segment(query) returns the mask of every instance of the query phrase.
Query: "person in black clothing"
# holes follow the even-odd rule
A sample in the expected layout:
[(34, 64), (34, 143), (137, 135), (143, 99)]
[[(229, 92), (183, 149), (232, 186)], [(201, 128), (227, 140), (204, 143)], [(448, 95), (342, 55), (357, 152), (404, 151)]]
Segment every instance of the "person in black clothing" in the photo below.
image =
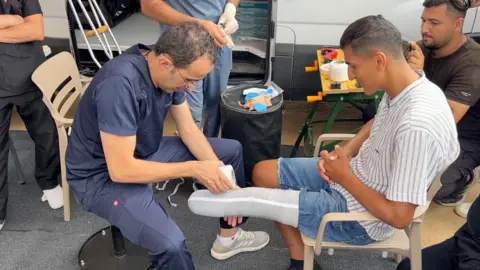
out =
[[(422, 40), (416, 43), (412, 42), (413, 51), (408, 55), (408, 61), (413, 69), (424, 70), (427, 78), (437, 85), (444, 91), (457, 123), (461, 152), (459, 157), (447, 170), (442, 177), (442, 186), (435, 198), (436, 202), (446, 206), (453, 206), (461, 204), (465, 199), (469, 187), (474, 183), (473, 174), (474, 169), (480, 165), (480, 51), (480, 45), (462, 32), (468, 4), (461, 8), (463, 2), (459, 0), (457, 4), (450, 0), (426, 0), (423, 4), (425, 8), (422, 17)], [(369, 107), (364, 115), (364, 121), (370, 120), (374, 115)]]
[[(454, 235), (454, 236), (438, 244), (426, 248), (422, 250), (422, 270), (469, 270), (480, 269), (480, 197), (478, 197), (472, 205), (468, 213), (467, 221)], [(397, 266), (397, 270), (410, 270), (410, 261), (407, 257)]]
[(35, 175), (38, 184), (43, 191), (42, 201), (48, 201), (51, 208), (56, 209), (63, 207), (63, 193), (59, 185), (60, 179), (60, 166), (58, 136), (53, 118), (42, 100), (42, 94), (31, 79), (32, 72), (45, 60), (41, 42), (44, 36), (44, 31), (42, 11), (38, 0), (2, 0), (0, 4), (0, 230), (3, 226), (6, 218), (8, 198), (7, 176), (9, 145), (9, 130), (13, 107), (15, 106), (24, 123), (31, 138), (35, 143)]

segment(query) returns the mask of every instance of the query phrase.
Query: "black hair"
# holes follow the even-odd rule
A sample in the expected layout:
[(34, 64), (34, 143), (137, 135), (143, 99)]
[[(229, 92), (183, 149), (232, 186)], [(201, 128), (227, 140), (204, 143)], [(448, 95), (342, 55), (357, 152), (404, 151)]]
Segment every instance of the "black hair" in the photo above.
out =
[(340, 40), (341, 50), (350, 45), (355, 54), (361, 55), (372, 53), (374, 49), (380, 49), (391, 54), (395, 58), (402, 56), (402, 39), (400, 31), (389, 21), (385, 19), (382, 15), (371, 15), (359, 19), (350, 24), (344, 32)]
[(452, 15), (456, 18), (465, 18), (466, 16), (467, 11), (470, 5), (468, 0), (425, 0), (423, 4), (425, 8), (437, 7), (442, 5), (446, 5), (447, 7), (447, 12), (451, 15)]
[(175, 66), (179, 68), (186, 68), (193, 62), (205, 54), (214, 62), (218, 51), (213, 38), (206, 28), (199, 23), (194, 21), (190, 21), (181, 24), (169, 26), (162, 34), (155, 45), (155, 51), (156, 55), (165, 54), (169, 55), (172, 59)]

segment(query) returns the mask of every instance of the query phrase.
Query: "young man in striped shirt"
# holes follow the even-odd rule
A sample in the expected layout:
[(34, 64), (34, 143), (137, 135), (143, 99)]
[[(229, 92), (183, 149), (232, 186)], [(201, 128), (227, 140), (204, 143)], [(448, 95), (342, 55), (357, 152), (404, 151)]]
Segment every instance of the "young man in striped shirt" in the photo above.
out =
[[(303, 269), (303, 245), (299, 231), (312, 238), (316, 238), (319, 226), (324, 215), (331, 212), (369, 212), (381, 221), (357, 222), (332, 222), (327, 225), (323, 241), (333, 241), (359, 245), (364, 245), (390, 237), (396, 228), (405, 228), (410, 224), (417, 206), (426, 204), (428, 187), (439, 172), (454, 161), (458, 145), (455, 121), (444, 94), (438, 87), (427, 79), (422, 71), (416, 71), (411, 68), (402, 54), (402, 38), (397, 28), (381, 16), (367, 16), (352, 23), (345, 31), (340, 41), (349, 69), (350, 79), (355, 79), (364, 87), (366, 94), (373, 94), (378, 89), (383, 89), (385, 94), (380, 104), (376, 117), (366, 124), (353, 139), (330, 153), (323, 151), (320, 158), (287, 158), (260, 162), (254, 169), (254, 182), (257, 187), (231, 191), (216, 196), (206, 191), (196, 191), (189, 200), (190, 209), (195, 213), (208, 216), (243, 215), (264, 217), (281, 223), (278, 227), (287, 243), (291, 257), (290, 269)], [(239, 200), (251, 202), (238, 204)]]

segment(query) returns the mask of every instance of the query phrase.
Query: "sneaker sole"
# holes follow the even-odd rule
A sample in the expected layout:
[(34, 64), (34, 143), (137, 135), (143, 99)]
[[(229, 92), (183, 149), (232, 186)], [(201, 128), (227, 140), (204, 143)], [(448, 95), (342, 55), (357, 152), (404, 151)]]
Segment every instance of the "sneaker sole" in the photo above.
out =
[(443, 203), (440, 201), (435, 201), (439, 204), (446, 207), (452, 207), (457, 206), (463, 203), (466, 199), (468, 194), (466, 193), (468, 192), (465, 192), (461, 199), (459, 201), (452, 203)]
[(264, 247), (268, 245), (270, 238), (270, 236), (267, 241), (263, 244), (261, 246), (255, 247), (248, 247), (236, 249), (225, 253), (218, 253), (213, 250), (213, 247), (211, 250), (211, 256), (218, 260), (224, 260), (243, 252), (252, 252), (257, 251), (264, 248)]

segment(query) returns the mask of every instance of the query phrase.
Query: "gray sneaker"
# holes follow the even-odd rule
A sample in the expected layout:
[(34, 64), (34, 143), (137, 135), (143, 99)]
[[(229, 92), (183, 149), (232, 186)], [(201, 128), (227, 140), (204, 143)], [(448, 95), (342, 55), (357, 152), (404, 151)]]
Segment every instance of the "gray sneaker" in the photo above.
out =
[(218, 234), (216, 240), (214, 241), (213, 246), (211, 250), (211, 255), (215, 258), (219, 260), (224, 260), (229, 258), (239, 253), (244, 252), (250, 252), (259, 250), (265, 247), (269, 242), (269, 236), (267, 233), (260, 231), (253, 231), (251, 232), (247, 231), (243, 231), (240, 227), (239, 230), (240, 235), (235, 239), (232, 245), (228, 246), (224, 245), (220, 240)]

